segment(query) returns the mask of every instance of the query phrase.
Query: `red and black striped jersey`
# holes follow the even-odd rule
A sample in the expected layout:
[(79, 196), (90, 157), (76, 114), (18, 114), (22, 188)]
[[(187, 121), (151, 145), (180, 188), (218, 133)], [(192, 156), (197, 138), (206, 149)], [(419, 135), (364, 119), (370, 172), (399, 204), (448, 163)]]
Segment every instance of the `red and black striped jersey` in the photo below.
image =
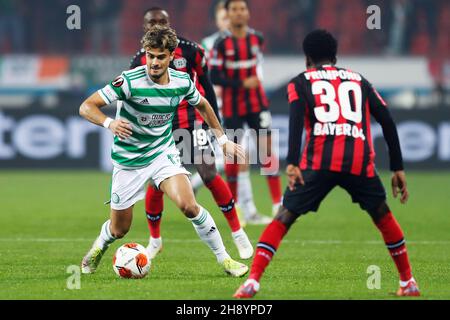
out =
[[(398, 136), (396, 128), (386, 104), (379, 94), (365, 78), (353, 71), (328, 65), (324, 65), (313, 69), (309, 69), (295, 78), (288, 84), (287, 91), (288, 100), (290, 104), (290, 118), (288, 164), (300, 165), (300, 170), (326, 170), (347, 173), (360, 176), (374, 177), (376, 173), (374, 159), (375, 155), (371, 132), (371, 115), (380, 123), (383, 129), (383, 133), (389, 148), (391, 163), (391, 169), (395, 171), (403, 169), (403, 164)], [(306, 143), (300, 160), (303, 125), (306, 132)]]
[[(208, 68), (203, 48), (194, 42), (178, 37), (178, 47), (175, 49), (174, 58), (170, 65), (171, 68), (188, 73), (190, 77), (195, 84), (201, 95), (207, 98), (218, 117), (218, 114), (216, 98), (211, 84), (209, 79)], [(173, 129), (183, 128), (182, 129), (188, 128), (192, 129), (201, 126), (206, 126), (206, 123), (198, 111), (184, 99), (180, 104), (173, 120)], [(146, 64), (146, 55), (144, 49), (140, 49), (131, 61), (130, 69)]]
[(254, 89), (247, 89), (243, 87), (243, 80), (252, 76), (258, 76), (257, 68), (262, 58), (262, 50), (264, 42), (262, 34), (250, 28), (245, 38), (236, 38), (229, 32), (223, 32), (215, 43), (211, 53), (209, 63), (211, 67), (211, 77), (212, 81), (215, 85), (222, 86), (222, 99), (223, 103), (222, 110), (222, 114), (224, 118), (240, 117), (252, 113), (256, 113), (268, 109), (268, 102), (267, 97), (262, 85)]

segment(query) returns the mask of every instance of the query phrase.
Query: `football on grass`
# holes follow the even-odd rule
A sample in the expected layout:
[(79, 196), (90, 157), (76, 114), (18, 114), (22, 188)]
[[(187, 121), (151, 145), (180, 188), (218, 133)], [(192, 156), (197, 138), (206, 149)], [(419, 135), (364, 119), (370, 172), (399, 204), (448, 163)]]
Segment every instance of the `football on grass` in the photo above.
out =
[(130, 278), (137, 279), (144, 278), (148, 273), (150, 269), (151, 263), (145, 248), (141, 245), (136, 243), (127, 243), (118, 248), (113, 258), (113, 267), (116, 274), (123, 278)]

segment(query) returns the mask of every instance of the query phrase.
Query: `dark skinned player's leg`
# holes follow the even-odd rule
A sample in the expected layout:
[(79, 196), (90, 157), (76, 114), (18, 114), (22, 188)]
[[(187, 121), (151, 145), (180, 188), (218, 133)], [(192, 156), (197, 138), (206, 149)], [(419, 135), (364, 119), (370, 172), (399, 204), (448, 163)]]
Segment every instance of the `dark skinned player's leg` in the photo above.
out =
[(383, 201), (378, 208), (372, 210), (368, 210), (368, 212), (376, 226), (382, 235), (385, 243), (396, 266), (399, 273), (401, 283), (402, 282), (406, 282), (412, 279), (412, 274), (405, 243), (403, 231), (385, 201)]
[(251, 268), (250, 275), (246, 282), (238, 289), (234, 295), (235, 298), (250, 298), (254, 296), (259, 289), (259, 281), (272, 258), (278, 249), (282, 240), (294, 222), (302, 215), (312, 211), (316, 212), (319, 208), (322, 201), (327, 195), (336, 186), (336, 181), (333, 175), (327, 172), (307, 170), (303, 171), (304, 185), (297, 183), (293, 189), (287, 188), (284, 194), (283, 204), (279, 209), (274, 219), (266, 228), (262, 234), (257, 245), (255, 256)]
[(257, 245), (255, 256), (252, 264), (249, 279), (252, 279), (258, 282), (279, 246), (282, 240), (292, 225), (297, 219), (299, 216), (288, 211), (285, 207), (281, 206), (275, 218), (266, 228), (262, 234)]
[(395, 264), (399, 273), (400, 281), (400, 289), (397, 295), (409, 295), (413, 296), (420, 295), (417, 286), (412, 276), (411, 269), (405, 244), (403, 231), (392, 213), (386, 202), (386, 195), (385, 190), (379, 177), (368, 178), (349, 175), (340, 179), (340, 186), (347, 190), (352, 197), (353, 202), (359, 203), (360, 207), (369, 213), (374, 223), (380, 232)]

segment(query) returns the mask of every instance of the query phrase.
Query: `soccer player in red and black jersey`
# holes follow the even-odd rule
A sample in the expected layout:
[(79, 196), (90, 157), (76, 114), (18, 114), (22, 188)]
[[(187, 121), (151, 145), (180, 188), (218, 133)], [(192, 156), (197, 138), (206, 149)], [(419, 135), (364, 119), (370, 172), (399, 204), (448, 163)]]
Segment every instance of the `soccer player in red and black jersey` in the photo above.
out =
[[(284, 195), (283, 204), (274, 220), (265, 230), (259, 240), (249, 279), (235, 293), (235, 298), (249, 298), (254, 296), (259, 289), (260, 278), (279, 246), (282, 239), (297, 218), (311, 211), (317, 211), (322, 201), (334, 187), (339, 186), (350, 194), (353, 201), (369, 214), (382, 236), (399, 272), (400, 280), (399, 296), (419, 296), (419, 290), (416, 282), (413, 278), (402, 230), (386, 203), (386, 192), (375, 169), (373, 147), (370, 126), (371, 115), (380, 124), (389, 149), (393, 195), (401, 194), (400, 200), (404, 205), (409, 197), (403, 165), (402, 156), (396, 126), (384, 101), (368, 81), (359, 74), (347, 69), (336, 67), (337, 42), (331, 34), (324, 30), (316, 30), (307, 35), (302, 45), (307, 59), (307, 71), (294, 78), (289, 84), (287, 91), (290, 110), (288, 163), (287, 172), (289, 183)], [(303, 128), (306, 132), (306, 145), (301, 156), (301, 140)]]
[[(199, 173), (204, 183), (211, 192), (217, 204), (223, 213), (231, 229), (233, 240), (242, 259), (249, 259), (253, 254), (254, 250), (245, 232), (241, 227), (235, 207), (235, 202), (228, 186), (216, 170), (214, 156), (208, 134), (208, 127), (203, 119), (196, 109), (189, 105), (187, 101), (182, 101), (172, 122), (174, 133), (175, 142), (182, 152), (189, 152), (190, 161)], [(171, 68), (188, 73), (200, 92), (211, 104), (218, 117), (217, 101), (209, 76), (203, 49), (198, 44), (178, 36), (179, 43), (174, 53), (174, 58), (170, 65)], [(163, 192), (154, 188), (153, 186), (148, 186), (145, 205), (148, 223), (151, 235), (147, 249), (152, 259), (162, 250), (162, 239), (160, 233), (160, 226), (163, 209)], [(161, 8), (153, 7), (144, 13), (144, 32), (156, 25), (170, 26), (169, 14)], [(141, 49), (131, 61), (131, 68), (146, 64), (146, 53)], [(184, 133), (188, 133), (188, 142)], [(177, 134), (183, 129), (188, 130)], [(187, 159), (183, 154), (182, 159)]]
[[(255, 130), (258, 136), (258, 145), (261, 149), (259, 154), (266, 156), (261, 161), (263, 169), (265, 169), (273, 204), (276, 208), (276, 212), (281, 202), (282, 195), (280, 178), (278, 174), (278, 158), (272, 153), (270, 132), (271, 116), (269, 109), (269, 104), (258, 74), (258, 68), (261, 59), (264, 39), (261, 33), (249, 28), (248, 24), (250, 15), (246, 0), (226, 0), (225, 5), (229, 20), (229, 31), (225, 31), (215, 43), (211, 55), (210, 63), (211, 67), (211, 79), (214, 84), (222, 87), (222, 112), (225, 128), (234, 130), (242, 129), (246, 123), (249, 128)], [(225, 169), (228, 183), (233, 194), (237, 200), (237, 178), (240, 166), (236, 163), (227, 163)]]

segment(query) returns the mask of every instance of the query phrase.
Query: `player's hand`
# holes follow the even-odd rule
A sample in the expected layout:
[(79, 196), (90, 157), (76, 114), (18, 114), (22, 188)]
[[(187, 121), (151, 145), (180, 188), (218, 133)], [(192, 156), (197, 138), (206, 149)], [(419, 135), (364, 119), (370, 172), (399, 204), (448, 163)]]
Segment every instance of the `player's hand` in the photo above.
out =
[(305, 185), (305, 184), (300, 168), (291, 164), (287, 166), (286, 173), (288, 177), (289, 189), (292, 191), (296, 190), (295, 189), (295, 185), (296, 183), (300, 183), (301, 185)]
[(121, 139), (125, 139), (131, 136), (132, 134), (132, 129), (131, 125), (128, 121), (121, 119), (117, 119), (110, 123), (109, 129), (113, 132), (113, 134), (117, 136)]
[(409, 193), (407, 187), (405, 172), (403, 171), (397, 171), (393, 173), (392, 180), (392, 189), (394, 198), (396, 198), (399, 193), (401, 194), (400, 200), (402, 204), (404, 204), (408, 201), (409, 195)]
[(252, 76), (250, 77), (249, 77), (244, 80), (243, 81), (243, 85), (245, 89), (255, 89), (259, 87), (260, 86), (260, 82), (257, 76)]
[(245, 159), (245, 154), (244, 150), (242, 146), (231, 141), (227, 141), (222, 147), (224, 155), (229, 158), (233, 158), (237, 157), (238, 163), (244, 163)]

